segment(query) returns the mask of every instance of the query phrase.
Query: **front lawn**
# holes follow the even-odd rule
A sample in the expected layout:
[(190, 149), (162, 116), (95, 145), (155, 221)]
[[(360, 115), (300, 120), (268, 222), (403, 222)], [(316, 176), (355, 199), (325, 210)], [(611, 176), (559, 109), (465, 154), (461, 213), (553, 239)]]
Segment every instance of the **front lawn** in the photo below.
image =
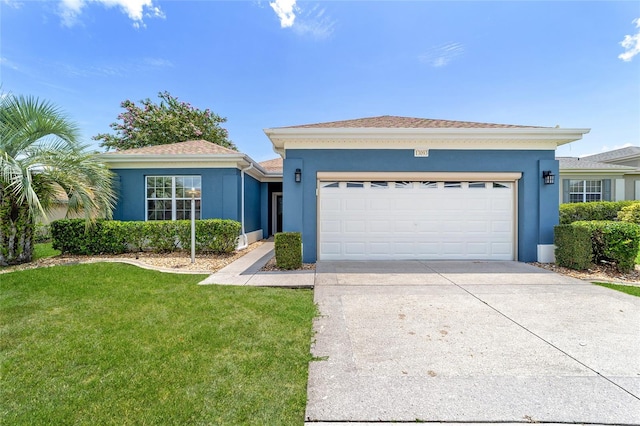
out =
[(621, 285), (608, 283), (594, 282), (594, 284), (598, 285), (619, 291), (638, 297), (640, 297), (640, 287), (635, 286)]
[(205, 276), (166, 274), (121, 264), (99, 263), (26, 270), (2, 275), (0, 281), (0, 424), (15, 425), (74, 424), (118, 425), (161, 424), (302, 424), (305, 410), (307, 370), (310, 358), (311, 322), (316, 312), (311, 290), (299, 290), (195, 285)]
[(46, 258), (60, 255), (61, 252), (52, 248), (52, 243), (50, 242), (48, 243), (38, 243), (34, 245), (33, 260), (37, 260), (42, 258)]

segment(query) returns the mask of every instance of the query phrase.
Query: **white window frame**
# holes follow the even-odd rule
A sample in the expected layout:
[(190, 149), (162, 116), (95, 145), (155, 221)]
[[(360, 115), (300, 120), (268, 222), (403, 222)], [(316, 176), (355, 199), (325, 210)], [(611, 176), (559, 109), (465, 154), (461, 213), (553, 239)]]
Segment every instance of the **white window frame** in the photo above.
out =
[[(603, 187), (604, 185), (602, 180), (594, 179), (569, 179), (569, 202), (572, 203), (599, 201), (603, 201)], [(600, 187), (600, 191), (596, 192), (592, 191), (587, 191), (588, 184), (593, 182), (598, 182)], [(573, 185), (578, 182), (582, 182), (582, 191), (572, 191), (571, 189)], [(598, 200), (587, 200), (587, 195), (597, 195), (599, 196)], [(572, 195), (581, 195), (581, 201), (572, 201)]]
[[(171, 220), (177, 220), (177, 201), (190, 201), (191, 197), (176, 197), (176, 179), (181, 178), (186, 178), (191, 179), (195, 178), (200, 180), (199, 186), (195, 186), (194, 188), (199, 191), (200, 196), (195, 198), (196, 202), (196, 220), (201, 219), (202, 207), (201, 195), (202, 193), (202, 179), (200, 175), (149, 175), (145, 177), (144, 192), (145, 190), (145, 221), (167, 220), (165, 219), (149, 219), (149, 201), (171, 201)], [(171, 197), (149, 197), (148, 190), (149, 178), (171, 178)]]

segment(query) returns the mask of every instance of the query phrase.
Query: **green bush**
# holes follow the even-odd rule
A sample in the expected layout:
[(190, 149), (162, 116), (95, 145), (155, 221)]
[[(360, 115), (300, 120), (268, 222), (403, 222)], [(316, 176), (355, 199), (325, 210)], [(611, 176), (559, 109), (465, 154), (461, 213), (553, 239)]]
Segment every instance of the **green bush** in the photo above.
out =
[(591, 233), (589, 229), (585, 227), (570, 225), (559, 225), (554, 227), (555, 260), (557, 265), (577, 270), (585, 270), (592, 264), (592, 254)]
[(59, 250), (63, 253), (88, 255), (91, 254), (118, 254), (127, 251), (125, 232), (120, 222), (105, 220), (97, 220), (92, 223), (88, 223), (83, 219), (65, 219), (51, 222), (52, 245), (54, 249)]
[(635, 202), (632, 204), (624, 207), (619, 211), (616, 218), (620, 221), (638, 224), (640, 224), (640, 202)]
[(179, 245), (178, 232), (178, 227), (176, 221), (153, 221), (146, 223), (150, 224), (146, 226), (148, 240), (148, 249), (158, 253), (175, 252)]
[(284, 232), (275, 234), (275, 247), (276, 267), (283, 269), (299, 269), (302, 265), (302, 245), (301, 234), (298, 232)]
[(605, 220), (617, 220), (619, 211), (624, 207), (631, 205), (635, 201), (619, 201), (615, 202), (605, 201), (600, 202), (572, 203), (561, 204), (559, 212), (559, 224), (569, 224), (578, 221)]
[[(51, 224), (51, 230), (54, 248), (64, 253), (89, 255), (94, 254), (115, 254), (131, 251), (173, 252), (180, 248), (190, 249), (190, 221), (151, 221), (147, 222), (131, 221), (124, 222), (105, 220), (98, 220), (88, 225), (83, 219), (57, 220)], [(198, 252), (230, 253), (235, 250), (241, 225), (238, 221), (216, 219), (196, 220), (196, 248)]]
[(612, 221), (580, 221), (573, 224), (578, 227), (583, 227), (589, 230), (591, 237), (593, 261), (597, 263), (606, 262), (614, 263), (619, 271), (624, 272), (632, 270), (635, 266), (635, 261), (640, 245), (640, 226), (636, 224), (632, 223)]
[[(237, 221), (217, 219), (208, 219), (206, 220), (196, 220), (196, 251), (200, 252), (223, 253), (230, 253), (234, 251), (237, 246), (237, 241), (241, 228), (241, 224)], [(191, 246), (191, 220), (176, 221), (179, 244), (182, 248), (187, 249)]]

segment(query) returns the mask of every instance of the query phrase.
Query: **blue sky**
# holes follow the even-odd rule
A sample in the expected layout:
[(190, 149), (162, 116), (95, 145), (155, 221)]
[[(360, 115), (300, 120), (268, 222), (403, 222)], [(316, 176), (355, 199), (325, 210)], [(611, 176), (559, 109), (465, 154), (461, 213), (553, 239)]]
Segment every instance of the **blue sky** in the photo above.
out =
[(109, 124), (117, 120), (121, 100), (157, 99), (157, 93), (165, 90), (199, 108), (208, 108), (229, 119), (225, 126), (239, 149), (259, 161), (275, 157), (263, 128), (385, 115), (593, 129), (582, 140), (559, 148), (558, 155), (580, 156), (640, 142), (640, 1), (566, 2), (297, 1), (293, 0), (257, 1), (68, 0), (60, 1), (0, 0), (0, 79), (3, 91), (40, 97), (61, 106), (82, 129), (84, 141), (98, 147), (90, 136), (110, 131)]

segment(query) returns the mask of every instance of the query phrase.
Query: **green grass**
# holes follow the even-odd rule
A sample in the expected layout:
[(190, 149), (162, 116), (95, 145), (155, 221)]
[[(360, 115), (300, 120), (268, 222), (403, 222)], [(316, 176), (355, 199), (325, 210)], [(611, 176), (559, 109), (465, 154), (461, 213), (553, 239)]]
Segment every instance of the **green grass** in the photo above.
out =
[(52, 248), (52, 243), (51, 242), (47, 243), (39, 243), (34, 245), (33, 260), (37, 260), (42, 258), (46, 258), (56, 256), (61, 254), (61, 252)]
[(0, 424), (13, 425), (76, 424), (116, 425), (271, 424), (303, 424), (312, 319), (316, 313), (311, 291), (278, 289), (195, 285), (205, 276), (165, 274), (120, 264), (98, 263), (27, 270), (0, 275)]
[(635, 264), (640, 264), (640, 251), (636, 257), (635, 262)]
[(633, 296), (640, 297), (640, 287), (635, 286), (621, 285), (608, 283), (594, 282), (594, 284), (598, 285), (619, 291)]

